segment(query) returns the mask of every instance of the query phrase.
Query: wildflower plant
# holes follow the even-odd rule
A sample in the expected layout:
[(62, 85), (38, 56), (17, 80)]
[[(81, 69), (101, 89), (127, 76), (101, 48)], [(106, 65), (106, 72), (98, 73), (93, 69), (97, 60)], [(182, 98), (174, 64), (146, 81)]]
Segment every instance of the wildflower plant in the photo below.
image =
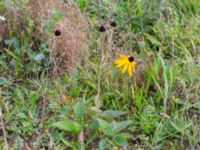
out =
[(135, 71), (136, 64), (137, 64), (134, 57), (132, 56), (128, 56), (121, 54), (120, 53), (120, 57), (115, 61), (116, 68), (122, 68), (121, 71), (122, 73), (126, 73), (124, 72), (128, 71), (129, 76), (132, 76), (134, 71)]
[[(135, 71), (137, 63), (135, 60), (136, 59), (132, 56), (127, 56), (123, 54), (120, 54), (120, 57), (116, 60), (115, 61), (116, 68), (120, 68), (121, 69), (121, 73), (124, 74), (127, 70), (128, 72), (129, 77), (131, 77)], [(135, 95), (134, 86), (132, 82), (131, 90), (132, 88), (131, 93), (132, 91), (132, 96), (134, 99)]]
[[(1, 0), (0, 6), (0, 110), (0, 149), (63, 149), (82, 150), (93, 149), (108, 150), (131, 149), (141, 150), (152, 149), (158, 150), (163, 149), (200, 149), (200, 68), (199, 11), (200, 5), (199, 0), (193, 0), (161, 1), (157, 0), (141, 1), (103, 1), (93, 0), (64, 1), (17, 0)], [(126, 54), (119, 54), (120, 49), (124, 49)], [(28, 8), (27, 2), (32, 2)], [(136, 58), (142, 58), (142, 63)], [(129, 53), (134, 49), (134, 54)], [(67, 57), (73, 55), (78, 57)], [(82, 10), (77, 9), (78, 5)], [(77, 52), (82, 52), (77, 56)]]

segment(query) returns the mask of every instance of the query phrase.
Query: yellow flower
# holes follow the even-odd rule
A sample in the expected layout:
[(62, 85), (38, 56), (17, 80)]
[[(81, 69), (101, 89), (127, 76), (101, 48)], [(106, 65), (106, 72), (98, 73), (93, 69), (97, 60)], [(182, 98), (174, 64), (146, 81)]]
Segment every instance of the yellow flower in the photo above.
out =
[(136, 62), (133, 56), (128, 56), (121, 54), (120, 53), (120, 57), (115, 61), (116, 68), (122, 68), (121, 71), (123, 73), (125, 73), (128, 69), (128, 72), (129, 76), (133, 76), (132, 75), (135, 70), (135, 67), (137, 63)]

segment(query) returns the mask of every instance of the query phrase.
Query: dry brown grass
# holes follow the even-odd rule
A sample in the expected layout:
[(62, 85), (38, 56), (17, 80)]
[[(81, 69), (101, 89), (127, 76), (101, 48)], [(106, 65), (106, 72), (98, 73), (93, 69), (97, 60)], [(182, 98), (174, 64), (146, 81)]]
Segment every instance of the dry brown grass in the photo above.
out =
[[(74, 22), (72, 22), (68, 19), (67, 18), (60, 20), (57, 24), (55, 28), (55, 32), (60, 30), (61, 34), (60, 36), (55, 36), (54, 32), (50, 37), (49, 46), (52, 50), (50, 57), (54, 65), (53, 69), (53, 73), (63, 74), (66, 70), (71, 72), (72, 70), (73, 72), (73, 67), (76, 62), (78, 56), (80, 56), (80, 55), (83, 50), (83, 45), (86, 40), (86, 34), (80, 29), (76, 26), (72, 24), (74, 24)], [(66, 26), (68, 26), (67, 28), (66, 30)]]
[[(64, 0), (30, 0), (24, 12), (17, 12), (14, 6), (13, 10), (8, 13), (9, 19), (7, 28), (15, 32), (20, 32), (20, 22), (23, 22), (23, 18), (27, 17), (31, 18), (32, 22), (33, 30), (30, 35), (42, 41), (48, 41), (51, 51), (50, 55), (50, 59), (53, 65), (53, 69), (50, 72), (51, 75), (62, 75), (67, 71), (72, 72), (78, 56), (82, 53), (83, 49), (83, 45), (87, 43), (87, 31), (88, 23), (86, 15), (78, 9), (72, 1), (67, 3), (67, 4), (62, 1)], [(63, 17), (57, 22), (55, 26), (48, 35), (45, 32), (45, 25), (47, 25), (49, 20), (53, 19), (52, 13), (50, 12), (54, 9), (62, 13)], [(55, 35), (55, 31), (61, 32), (61, 35), (57, 36)], [(0, 33), (4, 33), (0, 29)], [(0, 27), (2, 26), (0, 23)]]
[(7, 24), (5, 22), (1, 21), (0, 22), (0, 48), (3, 48), (2, 44), (1, 46), (2, 41), (6, 35), (6, 28)]
[[(49, 46), (51, 50), (50, 59), (53, 64), (53, 69), (51, 73), (53, 75), (61, 75), (65, 73), (67, 71), (72, 72), (78, 56), (80, 55), (83, 49), (83, 44), (86, 43), (87, 37), (87, 31), (86, 29), (88, 25), (86, 16), (71, 2), (67, 4), (64, 4), (62, 0), (51, 1), (47, 0), (30, 0), (31, 12), (32, 17), (35, 21), (38, 32), (36, 33), (41, 33), (42, 37), (39, 38), (46, 39), (46, 35), (42, 34), (44, 33), (43, 28), (43, 24), (50, 19), (52, 19), (51, 13), (50, 13), (52, 9), (56, 9), (64, 15), (57, 23), (51, 33), (48, 39), (49, 41)], [(55, 34), (56, 31), (59, 31), (61, 35), (57, 36)]]

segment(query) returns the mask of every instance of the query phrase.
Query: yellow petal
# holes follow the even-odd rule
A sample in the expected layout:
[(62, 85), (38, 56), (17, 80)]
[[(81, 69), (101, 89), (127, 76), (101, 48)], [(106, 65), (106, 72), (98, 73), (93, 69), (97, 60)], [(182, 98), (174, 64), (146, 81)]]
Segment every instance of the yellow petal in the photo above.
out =
[(128, 62), (124, 60), (120, 62), (121, 63), (116, 64), (116, 68), (119, 68), (123, 66)]
[(132, 64), (130, 62), (128, 65), (128, 72), (129, 76), (132, 76), (133, 72), (132, 68)]
[(123, 61), (127, 61), (125, 59), (119, 58), (116, 60), (115, 59), (115, 64), (119, 64)]
[(132, 67), (132, 71), (134, 71), (135, 70), (136, 62), (133, 62), (131, 63)]
[(127, 61), (128, 63), (128, 57), (122, 54), (120, 55), (120, 59), (119, 57), (116, 61), (115, 59), (115, 64), (117, 65), (121, 63), (121, 61)]
[(128, 57), (126, 55), (122, 54), (120, 54), (120, 58), (128, 59)]
[(128, 63), (127, 63), (123, 66), (122, 73), (125, 73), (126, 69), (127, 71)]

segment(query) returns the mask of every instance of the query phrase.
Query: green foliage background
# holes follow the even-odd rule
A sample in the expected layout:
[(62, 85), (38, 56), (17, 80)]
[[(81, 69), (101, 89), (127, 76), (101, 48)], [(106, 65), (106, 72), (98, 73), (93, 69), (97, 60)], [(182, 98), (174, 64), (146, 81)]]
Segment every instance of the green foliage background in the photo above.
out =
[[(38, 41), (37, 47), (31, 48), (30, 44), (34, 39), (28, 35), (32, 30), (28, 17), (23, 19), (24, 30), (14, 37), (10, 30), (9, 37), (1, 40), (0, 59), (0, 106), (2, 110), (0, 130), (0, 149), (4, 149), (6, 141), (10, 148), (21, 149), (25, 143), (35, 149), (49, 148), (54, 149), (117, 149), (121, 147), (127, 147), (131, 149), (143, 148), (148, 149), (195, 149), (200, 147), (200, 77), (200, 0), (167, 0), (163, 1), (157, 0), (111, 0), (76, 0), (77, 6), (88, 13), (91, 22), (90, 31), (92, 38), (85, 50), (84, 57), (77, 64), (73, 74), (66, 73), (65, 75), (49, 79), (47, 74), (51, 66), (49, 59), (50, 50), (47, 43)], [(144, 81), (139, 87), (136, 79), (121, 74), (115, 67), (113, 62), (118, 57), (106, 52), (102, 57), (98, 52), (101, 47), (101, 41), (106, 41), (112, 30), (116, 35), (111, 37), (112, 43), (116, 41), (123, 54), (132, 54), (142, 62), (140, 78)], [(103, 24), (104, 18), (111, 18), (117, 23), (117, 27), (101, 34), (97, 29)], [(0, 13), (12, 6), (13, 0), (0, 1)], [(132, 83), (135, 90), (135, 97), (132, 96)], [(17, 6), (21, 9), (27, 6), (24, 0), (24, 5)], [(6, 127), (3, 135), (2, 126)], [(122, 37), (116, 37), (123, 32)]]

